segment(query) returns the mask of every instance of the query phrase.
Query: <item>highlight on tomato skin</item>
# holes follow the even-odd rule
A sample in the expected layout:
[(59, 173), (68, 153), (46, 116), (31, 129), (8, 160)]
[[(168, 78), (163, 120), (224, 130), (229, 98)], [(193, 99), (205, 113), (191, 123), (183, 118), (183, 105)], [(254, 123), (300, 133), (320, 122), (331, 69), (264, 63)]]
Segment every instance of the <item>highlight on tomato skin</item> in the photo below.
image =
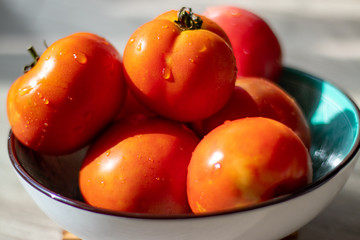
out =
[(301, 140), (290, 128), (279, 122), (271, 119), (259, 117), (250, 117), (227, 122), (216, 128), (203, 138), (194, 150), (188, 169), (187, 190), (190, 207), (195, 214), (220, 212), (249, 206), (260, 203), (285, 194), (291, 193), (309, 184), (312, 178), (312, 168), (311, 159), (308, 151)]
[[(232, 49), (224, 32), (218, 25), (207, 18), (203, 18), (201, 28), (187, 29), (173, 21), (179, 18), (178, 11), (168, 11), (138, 28), (131, 36), (125, 48), (123, 58), (126, 80), (131, 91), (143, 104), (156, 113), (164, 117), (179, 121), (188, 122), (208, 117), (220, 109), (228, 100), (234, 87), (236, 76), (236, 62)], [(199, 15), (191, 15), (201, 17)]]
[(193, 151), (199, 141), (195, 134), (182, 124), (171, 120), (155, 117), (132, 115), (131, 117), (120, 120), (112, 124), (112, 126), (95, 141), (84, 160), (79, 175), (79, 184), (82, 195), (87, 203), (96, 207), (119, 211), (153, 214), (175, 214), (192, 213), (188, 204), (186, 188), (187, 168)]
[(7, 100), (7, 114), (11, 128), (15, 136), (27, 147), (45, 154), (56, 155), (66, 154), (76, 150), (86, 145), (108, 124), (119, 110), (124, 100), (126, 88), (123, 75), (121, 57), (118, 51), (104, 38), (92, 33), (81, 32), (72, 34), (56, 41), (47, 48), (31, 69), (18, 78), (9, 89)]
[(276, 83), (282, 72), (282, 64), (283, 58), (282, 47), (279, 40), (271, 26), (262, 18), (253, 12), (243, 8), (242, 7), (221, 5), (208, 7), (203, 13), (203, 15), (216, 22), (225, 31), (229, 38), (234, 51), (238, 71), (237, 73), (238, 77), (261, 77), (269, 79)]

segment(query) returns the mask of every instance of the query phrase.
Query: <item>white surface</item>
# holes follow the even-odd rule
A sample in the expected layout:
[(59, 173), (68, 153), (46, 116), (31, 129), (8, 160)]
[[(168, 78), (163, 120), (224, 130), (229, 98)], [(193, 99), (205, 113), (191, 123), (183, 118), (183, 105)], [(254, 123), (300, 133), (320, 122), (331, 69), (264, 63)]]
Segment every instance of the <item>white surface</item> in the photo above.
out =
[[(40, 54), (44, 50), (43, 39), (50, 43), (73, 32), (82, 31), (90, 31), (105, 37), (116, 46), (121, 53), (131, 33), (139, 26), (162, 12), (172, 9), (178, 9), (183, 6), (192, 7), (193, 11), (200, 13), (209, 5), (229, 4), (244, 7), (257, 13), (267, 20), (277, 34), (282, 44), (285, 64), (306, 71), (330, 81), (341, 87), (359, 104), (360, 100), (360, 0), (273, 0), (223, 1), (219, 0), (175, 1), (154, 0), (150, 1), (80, 0), (76, 1), (46, 0), (0, 0), (0, 132), (1, 136), (0, 141), (0, 239), (61, 239), (62, 229), (42, 213), (25, 191), (12, 169), (7, 153), (7, 136), (9, 129), (6, 114), (6, 94), (11, 83), (21, 74), (23, 66), (32, 61), (26, 50), (28, 45), (34, 44)], [(354, 240), (360, 237), (360, 164), (356, 165), (354, 172), (340, 193), (329, 206), (314, 220), (299, 231), (298, 239), (303, 240), (328, 239)]]

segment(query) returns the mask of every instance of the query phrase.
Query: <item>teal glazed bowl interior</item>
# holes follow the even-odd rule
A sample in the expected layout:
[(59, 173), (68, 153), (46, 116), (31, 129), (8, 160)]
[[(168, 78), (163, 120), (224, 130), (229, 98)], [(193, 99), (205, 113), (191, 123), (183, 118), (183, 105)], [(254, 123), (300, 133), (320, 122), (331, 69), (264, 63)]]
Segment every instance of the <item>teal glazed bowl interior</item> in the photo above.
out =
[(282, 87), (295, 98), (300, 105), (306, 117), (310, 127), (312, 139), (310, 151), (313, 164), (313, 182), (317, 184), (321, 180), (329, 177), (337, 172), (342, 165), (347, 164), (355, 150), (359, 147), (359, 110), (355, 103), (342, 91), (337, 87), (330, 83), (295, 69), (286, 68), (279, 84)]
[(285, 67), (279, 85), (295, 98), (303, 110), (310, 126), (312, 137), (310, 152), (313, 164), (313, 182), (305, 187), (293, 193), (276, 198), (259, 204), (230, 211), (212, 214), (196, 215), (190, 214), (177, 216), (158, 216), (118, 212), (96, 208), (83, 202), (78, 186), (78, 171), (87, 148), (66, 156), (44, 156), (23, 146), (10, 131), (8, 142), (9, 158), (21, 182), (26, 190), (42, 210), (52, 219), (65, 229), (84, 239), (210, 239), (279, 239), (292, 233), (311, 221), (330, 203), (346, 182), (353, 170), (359, 154), (359, 109), (349, 96), (333, 84), (296, 69)]

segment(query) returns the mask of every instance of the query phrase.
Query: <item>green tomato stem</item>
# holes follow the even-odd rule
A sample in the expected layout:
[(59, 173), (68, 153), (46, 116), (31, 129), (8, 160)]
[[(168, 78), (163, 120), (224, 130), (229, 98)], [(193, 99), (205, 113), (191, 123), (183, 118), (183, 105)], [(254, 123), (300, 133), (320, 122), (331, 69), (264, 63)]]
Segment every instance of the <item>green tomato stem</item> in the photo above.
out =
[(175, 21), (175, 23), (179, 25), (179, 27), (183, 30), (192, 30), (201, 29), (202, 23), (203, 23), (202, 19), (198, 16), (194, 15), (191, 8), (182, 7), (178, 13), (178, 20)]
[(27, 72), (37, 64), (39, 57), (39, 56), (36, 52), (34, 47), (32, 46), (31, 45), (28, 49), (28, 51), (32, 57), (33, 58), (33, 62), (29, 65), (26, 65), (24, 68), (24, 72)]

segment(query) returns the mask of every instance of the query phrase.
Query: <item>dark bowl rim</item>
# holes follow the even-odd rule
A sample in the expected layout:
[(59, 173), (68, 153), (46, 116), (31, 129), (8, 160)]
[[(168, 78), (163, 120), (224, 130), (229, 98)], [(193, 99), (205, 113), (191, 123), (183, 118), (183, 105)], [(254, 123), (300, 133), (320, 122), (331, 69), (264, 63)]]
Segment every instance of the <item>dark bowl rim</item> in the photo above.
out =
[[(318, 188), (333, 178), (353, 160), (360, 148), (360, 127), (357, 133), (357, 137), (351, 149), (340, 164), (329, 173), (318, 180), (290, 194), (285, 195), (254, 205), (237, 209), (205, 214), (187, 214), (165, 215), (130, 213), (104, 209), (94, 207), (84, 202), (66, 197), (59, 194), (44, 186), (34, 179), (21, 165), (17, 158), (15, 150), (15, 144), (16, 138), (10, 129), (8, 137), (8, 151), (10, 160), (17, 173), (21, 176), (23, 180), (38, 191), (54, 200), (72, 207), (100, 214), (121, 217), (143, 219), (164, 219), (168, 220), (175, 219), (188, 219), (205, 218), (226, 215), (235, 214), (249, 211), (271, 206), (294, 199)], [(301, 75), (321, 83), (324, 82), (333, 86), (345, 96), (351, 102), (355, 109), (359, 118), (360, 115), (360, 111), (358, 106), (348, 94), (342, 89), (334, 84), (297, 69), (289, 67), (284, 67), (284, 71), (291, 72), (297, 75)]]

